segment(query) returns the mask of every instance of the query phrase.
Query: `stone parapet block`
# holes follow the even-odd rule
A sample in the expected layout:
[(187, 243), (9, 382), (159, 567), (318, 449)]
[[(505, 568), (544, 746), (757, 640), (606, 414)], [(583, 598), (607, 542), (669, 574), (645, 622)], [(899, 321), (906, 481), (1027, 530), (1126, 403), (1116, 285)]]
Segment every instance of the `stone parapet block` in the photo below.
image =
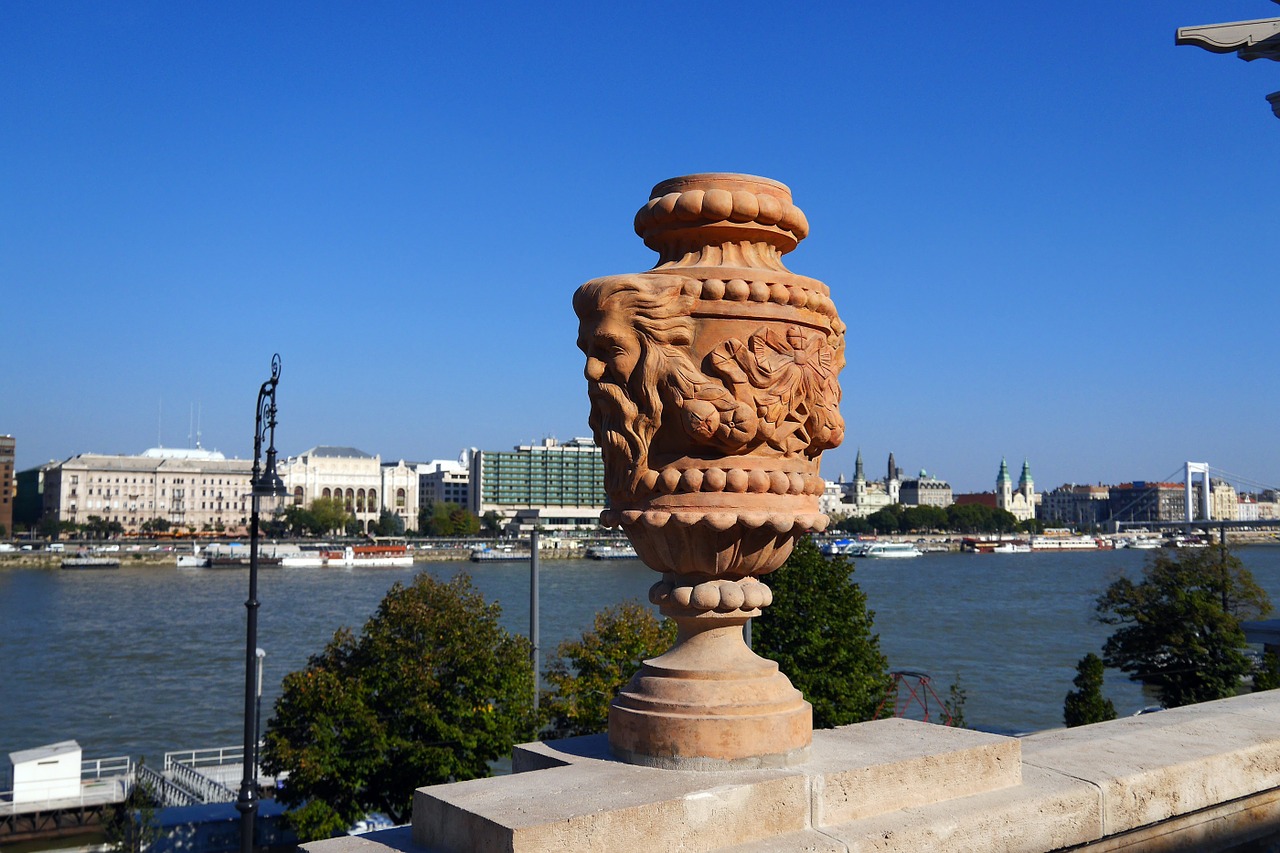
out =
[(1022, 739), (1024, 764), (1065, 774), (1096, 786), (1101, 796), (1104, 835), (1123, 832), (1280, 786), (1280, 690), (1259, 693), (1077, 728), (1042, 732)]
[(814, 827), (1017, 785), (1021, 778), (1017, 739), (897, 719), (815, 732), (811, 760), (791, 768), (695, 772), (652, 769), (621, 763), (611, 757), (603, 735), (523, 745), (513, 755), (514, 776), (422, 788), (414, 796), (414, 840), (433, 851), (491, 850), (522, 851), (571, 849), (577, 851), (640, 849), (647, 851), (710, 850), (786, 837), (803, 838)]
[(626, 765), (611, 759), (603, 736), (525, 745), (515, 751), (515, 775), (420, 789), (416, 795), (412, 840), (404, 829), (304, 845), (308, 853), (441, 853), (448, 851), (680, 851), (904, 853), (926, 850), (1022, 853), (1057, 851), (1227, 851), (1258, 839), (1280, 840), (1280, 690), (1262, 693), (1068, 730), (1055, 730), (1015, 739), (900, 720), (888, 720), (814, 733), (812, 760), (793, 768), (724, 772), (671, 771)]
[(834, 825), (897, 810), (1016, 786), (1023, 780), (1019, 739), (895, 718), (814, 732), (813, 758), (804, 769), (814, 781), (814, 826)]

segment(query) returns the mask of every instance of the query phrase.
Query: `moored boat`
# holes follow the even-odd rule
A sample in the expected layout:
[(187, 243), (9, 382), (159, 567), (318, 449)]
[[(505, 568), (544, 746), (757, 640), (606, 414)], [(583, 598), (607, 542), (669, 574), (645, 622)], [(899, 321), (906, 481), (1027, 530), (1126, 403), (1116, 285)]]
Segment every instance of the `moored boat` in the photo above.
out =
[(496, 548), (488, 547), (473, 549), (470, 554), (470, 562), (519, 561), (528, 561), (531, 557), (531, 552), (527, 550), (518, 550), (509, 546), (502, 546)]
[(110, 569), (119, 569), (121, 560), (112, 558), (102, 557), (78, 556), (61, 560), (61, 569), (95, 570)]
[(1001, 542), (991, 549), (991, 553), (998, 554), (1006, 554), (1029, 553), (1032, 551), (1032, 546), (1025, 542), (1017, 541)]
[(281, 559), (281, 566), (288, 568), (349, 568), (366, 567), (373, 568), (396, 567), (409, 567), (413, 565), (413, 557), (406, 545), (374, 545), (372, 546), (349, 546), (339, 549), (327, 549), (312, 551), (304, 551)]
[(588, 559), (599, 560), (635, 559), (639, 557), (631, 544), (618, 544), (616, 545), (603, 545), (591, 546), (587, 548), (585, 554)]
[(867, 544), (857, 556), (881, 559), (887, 558), (892, 559), (917, 557), (922, 556), (922, 552), (912, 543), (884, 542), (873, 542)]

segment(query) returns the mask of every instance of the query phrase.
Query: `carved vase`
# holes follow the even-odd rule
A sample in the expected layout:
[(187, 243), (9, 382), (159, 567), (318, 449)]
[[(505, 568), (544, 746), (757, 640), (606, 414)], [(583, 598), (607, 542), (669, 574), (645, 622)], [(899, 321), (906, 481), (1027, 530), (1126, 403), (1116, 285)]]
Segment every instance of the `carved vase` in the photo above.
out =
[(591, 402), (590, 423), (604, 456), (609, 507), (602, 516), (603, 524), (622, 527), (646, 565), (663, 575), (650, 591), (650, 600), (678, 624), (678, 641), (668, 653), (647, 662), (611, 705), (608, 739), (617, 757), (634, 763), (686, 769), (785, 765), (805, 760), (812, 735), (811, 708), (774, 663), (756, 655), (744, 644), (743, 625), (773, 600), (763, 577), (783, 564), (798, 537), (827, 526), (818, 504), (825, 484), (819, 474), (820, 454), (843, 439), (838, 373), (844, 363), (844, 328), (824, 283), (790, 272), (781, 261), (808, 233), (808, 223), (784, 184), (754, 176), (719, 173), (686, 176), (659, 183), (635, 217), (635, 230), (660, 258), (650, 272), (594, 279), (574, 294)]

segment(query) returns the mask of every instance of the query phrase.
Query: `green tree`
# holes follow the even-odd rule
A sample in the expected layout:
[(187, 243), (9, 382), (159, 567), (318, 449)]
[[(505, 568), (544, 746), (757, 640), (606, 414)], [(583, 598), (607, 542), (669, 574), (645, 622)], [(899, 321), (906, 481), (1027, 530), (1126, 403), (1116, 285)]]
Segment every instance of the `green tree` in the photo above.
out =
[(967, 690), (962, 686), (960, 674), (958, 673), (949, 688), (948, 697), (944, 702), (948, 718), (947, 725), (956, 728), (966, 728), (964, 709), (967, 701)]
[(1076, 689), (1066, 695), (1064, 703), (1064, 723), (1068, 728), (1116, 719), (1117, 715), (1114, 705), (1111, 700), (1104, 698), (1102, 691), (1104, 676), (1104, 663), (1095, 653), (1089, 653), (1078, 662), (1076, 675), (1073, 681)]
[(354, 518), (346, 509), (344, 502), (339, 498), (321, 498), (314, 499), (307, 509), (314, 520), (310, 531), (313, 535), (324, 536), (336, 531), (343, 531)]
[(1175, 554), (1159, 553), (1144, 567), (1142, 580), (1136, 583), (1125, 576), (1115, 580), (1097, 600), (1096, 613), (1101, 623), (1119, 626), (1104, 644), (1103, 661), (1108, 667), (1117, 668), (1159, 689), (1164, 707), (1175, 707), (1234, 695), (1251, 666), (1243, 650), (1245, 643), (1240, 620), (1268, 614), (1272, 607), (1269, 599), (1237, 557), (1225, 548), (1180, 551)]
[(449, 502), (436, 502), (431, 504), (422, 511), (421, 529), (424, 534), (430, 536), (469, 536), (479, 532), (481, 524), (480, 519), (473, 513), (458, 504)]
[(102, 828), (106, 847), (118, 853), (144, 853), (159, 837), (160, 831), (154, 820), (158, 801), (148, 782), (139, 780), (132, 785), (124, 800), (108, 807), (103, 814)]
[(896, 533), (902, 529), (902, 523), (904, 508), (899, 504), (894, 504), (879, 510), (868, 517), (867, 522), (875, 532), (882, 534)]
[(1260, 662), (1254, 673), (1252, 688), (1253, 692), (1280, 688), (1280, 657), (1275, 652), (1268, 649), (1264, 653)]
[(402, 536), (405, 532), (405, 524), (403, 518), (384, 507), (380, 512), (378, 521), (374, 525), (372, 533), (377, 536)]
[(657, 620), (651, 609), (634, 602), (627, 602), (597, 613), (592, 629), (583, 633), (580, 639), (562, 641), (544, 673), (544, 680), (548, 688), (543, 694), (542, 706), (548, 718), (547, 738), (559, 738), (602, 732), (607, 728), (609, 704), (645, 660), (663, 653), (673, 645), (676, 637), (676, 625), (672, 620)]
[(263, 764), (269, 773), (289, 773), (278, 796), (293, 809), (291, 821), (305, 840), (338, 834), (369, 812), (383, 812), (398, 824), (409, 820), (413, 791), (424, 785), (489, 776), (491, 763), (537, 732), (532, 710), (533, 672), (528, 641), (499, 627), (500, 606), (486, 602), (463, 574), (443, 583), (423, 573), (408, 586), (394, 585), (358, 636), (343, 628), (302, 670), (288, 675), (266, 731)]
[(886, 658), (879, 648), (879, 636), (873, 632), (874, 612), (867, 609), (866, 595), (852, 579), (853, 564), (842, 556), (824, 557), (810, 538), (799, 540), (785, 565), (767, 578), (775, 599), (753, 626), (754, 649), (763, 656), (775, 660), (813, 707), (815, 728), (827, 728), (871, 719), (892, 685)]

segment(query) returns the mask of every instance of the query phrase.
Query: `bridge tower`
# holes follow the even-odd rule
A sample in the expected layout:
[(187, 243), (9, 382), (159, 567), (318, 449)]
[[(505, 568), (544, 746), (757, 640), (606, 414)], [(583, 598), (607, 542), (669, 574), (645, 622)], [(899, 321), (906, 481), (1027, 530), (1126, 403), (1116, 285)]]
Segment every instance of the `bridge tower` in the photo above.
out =
[(1194, 516), (1193, 474), (1202, 474), (1201, 507), (1204, 521), (1208, 521), (1212, 518), (1211, 513), (1210, 492), (1211, 486), (1209, 468), (1209, 464), (1187, 461), (1185, 465), (1186, 513), (1185, 519), (1188, 524), (1196, 520)]

